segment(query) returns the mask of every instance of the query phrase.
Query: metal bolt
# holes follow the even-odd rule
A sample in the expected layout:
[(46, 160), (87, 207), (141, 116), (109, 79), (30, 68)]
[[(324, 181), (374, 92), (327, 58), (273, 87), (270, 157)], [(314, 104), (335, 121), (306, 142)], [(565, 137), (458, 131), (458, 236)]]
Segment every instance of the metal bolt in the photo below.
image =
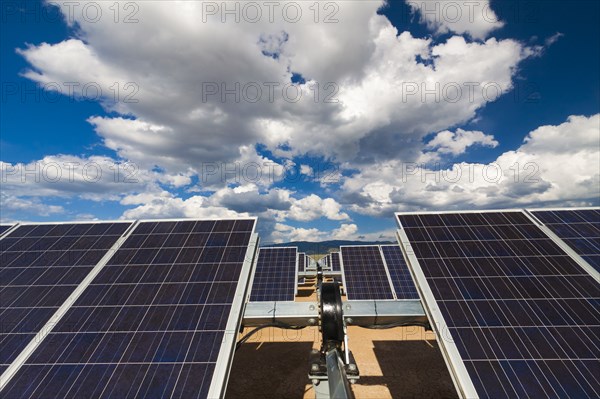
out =
[(319, 380), (317, 379), (312, 379), (312, 384), (315, 385), (319, 385)]
[(353, 319), (351, 318), (346, 318), (346, 322), (347, 324), (351, 324), (353, 323)]
[(314, 311), (316, 309), (315, 305), (310, 305), (309, 308), (309, 310)]
[(348, 365), (348, 369), (351, 371), (356, 371), (357, 368), (355, 364), (352, 363)]
[(314, 362), (311, 366), (311, 371), (315, 372), (318, 371), (319, 371), (319, 364), (315, 363)]
[(316, 319), (312, 318), (311, 317), (308, 321), (309, 324), (311, 325), (315, 325), (317, 323)]
[(350, 310), (351, 309), (351, 305), (349, 304), (346, 305), (346, 310)]
[(358, 381), (355, 379), (350, 379), (350, 383), (353, 384), (354, 384)]

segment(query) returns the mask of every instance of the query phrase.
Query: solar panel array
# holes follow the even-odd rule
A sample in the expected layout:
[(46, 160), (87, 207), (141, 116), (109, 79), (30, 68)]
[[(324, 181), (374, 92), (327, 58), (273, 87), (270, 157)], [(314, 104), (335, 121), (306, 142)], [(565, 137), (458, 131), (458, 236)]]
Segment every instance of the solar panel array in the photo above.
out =
[(375, 300), (394, 299), (394, 297), (384, 262), (382, 258), (379, 246), (374, 245), (370, 246), (344, 246), (340, 247), (345, 279), (345, 285), (348, 300)]
[(397, 245), (382, 245), (380, 248), (387, 266), (397, 299), (420, 299), (415, 285), (407, 265), (402, 254), (401, 248)]
[[(255, 223), (253, 219), (246, 220), (142, 222), (138, 226), (8, 384), (2, 393), (4, 397), (46, 398), (51, 397), (101, 397), (112, 398), (135, 397), (207, 397), (218, 363), (229, 362), (235, 339), (223, 344), (224, 334), (237, 334), (241, 309), (232, 308), (234, 300), (249, 282), (249, 268), (241, 275), (248, 256), (252, 257), (250, 242)], [(233, 330), (228, 332), (233, 319)]]
[(560, 210), (532, 211), (533, 215), (537, 218), (555, 234), (567, 244), (597, 271), (600, 272), (600, 209), (582, 209), (580, 210)]
[(255, 271), (250, 298), (251, 302), (272, 301), (293, 301), (297, 290), (296, 278), (297, 260), (297, 247), (277, 247), (275, 248), (260, 248)]
[(331, 271), (336, 272), (341, 272), (340, 256), (339, 252), (332, 252), (329, 256)]
[(73, 224), (22, 225), (0, 241), (0, 320), (0, 372), (4, 372), (17, 356), (44, 326), (58, 309), (131, 224), (129, 223), (82, 223)]
[(598, 336), (600, 329), (600, 314), (598, 310), (600, 291), (599, 283), (570, 257), (522, 212), (490, 212), (486, 213), (397, 214), (402, 228), (411, 245), (403, 242), (432, 320), (445, 338), (440, 340), (463, 390), (468, 394), (492, 398), (541, 397), (599, 397), (600, 347)]

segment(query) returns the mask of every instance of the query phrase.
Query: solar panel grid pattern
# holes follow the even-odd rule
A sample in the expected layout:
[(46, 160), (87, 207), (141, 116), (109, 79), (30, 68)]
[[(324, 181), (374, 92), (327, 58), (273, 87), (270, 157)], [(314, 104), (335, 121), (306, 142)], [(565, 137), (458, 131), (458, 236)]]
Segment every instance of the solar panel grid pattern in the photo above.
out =
[(306, 254), (304, 253), (299, 253), (298, 256), (298, 270), (301, 271), (305, 271), (306, 269)]
[(296, 286), (296, 276), (297, 248), (260, 248), (250, 297), (250, 301), (256, 302), (267, 301), (294, 301)]
[(579, 255), (600, 273), (600, 210), (594, 209), (584, 209), (582, 210), (569, 210), (535, 211), (532, 212), (540, 221), (574, 250)]
[(19, 227), (6, 237), (0, 241), (0, 321), (0, 363), (3, 372), (48, 321), (51, 317), (130, 225), (130, 223), (107, 223), (89, 224), (62, 224), (24, 225)]
[(461, 356), (479, 397), (496, 398), (537, 397), (599, 397), (600, 389), (597, 378), (600, 373), (600, 315), (598, 311), (600, 289), (598, 283), (567, 255), (521, 212), (477, 213), (452, 214), (400, 215), (400, 220)]
[(340, 255), (338, 252), (334, 252), (330, 254), (330, 258), (331, 270), (335, 272), (341, 272)]
[(254, 220), (147, 222), (141, 223), (23, 366), (3, 392), (3, 397), (66, 398), (183, 397), (187, 398), (206, 397), (210, 384), (254, 224)]
[(381, 248), (385, 261), (389, 271), (391, 280), (396, 294), (396, 299), (420, 299), (415, 285), (407, 265), (402, 254), (401, 248), (397, 245), (382, 245)]
[(1, 235), (11, 228), (13, 226), (11, 225), (0, 225), (0, 235)]
[(378, 246), (343, 246), (341, 249), (341, 255), (344, 269), (345, 285), (348, 300), (373, 300), (394, 299), (393, 295), (380, 251)]

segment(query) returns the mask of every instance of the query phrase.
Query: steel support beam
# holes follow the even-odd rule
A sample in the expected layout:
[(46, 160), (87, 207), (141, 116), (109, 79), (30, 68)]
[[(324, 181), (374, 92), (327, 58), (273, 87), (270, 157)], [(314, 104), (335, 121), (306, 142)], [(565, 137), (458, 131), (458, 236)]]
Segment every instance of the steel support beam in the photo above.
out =
[[(425, 312), (419, 300), (399, 300), (397, 301), (343, 301), (343, 312), (347, 325), (368, 325), (381, 324), (404, 323), (408, 324), (413, 323), (422, 324), (428, 322)], [(318, 316), (318, 307), (316, 303), (310, 302), (247, 302), (243, 320), (243, 326), (258, 326), (277, 321), (296, 326), (309, 326), (317, 324)]]

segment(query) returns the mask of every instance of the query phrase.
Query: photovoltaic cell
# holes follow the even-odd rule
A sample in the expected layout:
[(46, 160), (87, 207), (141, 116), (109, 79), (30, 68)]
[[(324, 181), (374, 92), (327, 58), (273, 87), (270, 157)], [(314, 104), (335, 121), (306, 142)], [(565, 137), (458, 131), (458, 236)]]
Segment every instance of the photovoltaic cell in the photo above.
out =
[(0, 241), (0, 336), (0, 364), (3, 370), (7, 368), (40, 330), (130, 225), (130, 223), (79, 223), (77, 224), (62, 224), (22, 225)]
[(298, 256), (298, 271), (302, 271), (302, 272), (306, 271), (306, 254), (304, 253), (299, 253)]
[(381, 254), (380, 250), (378, 246), (341, 246), (341, 257), (344, 271), (345, 281), (345, 286), (348, 300), (373, 300), (394, 299), (390, 283)]
[(398, 245), (381, 245), (381, 250), (388, 268), (397, 299), (420, 299), (413, 280), (400, 248)]
[(600, 331), (600, 314), (598, 310), (600, 287), (594, 279), (521, 212), (488, 212), (484, 213), (416, 214), (398, 214), (400, 224), (408, 238), (417, 263), (411, 263), (422, 289), (431, 291), (433, 299), (423, 298), (429, 308), (438, 307), (443, 320), (432, 320), (437, 326), (447, 324), (446, 338), (439, 341), (441, 345), (456, 345), (460, 358), (451, 358), (450, 363), (457, 367), (462, 362), (478, 395), (483, 398), (550, 397), (599, 397), (600, 349), (598, 338)]
[(337, 252), (332, 252), (329, 256), (331, 271), (336, 272), (341, 272), (340, 258), (340, 254)]
[(281, 247), (277, 248), (260, 248), (250, 297), (250, 301), (254, 302), (269, 301), (293, 301), (295, 296), (296, 288), (296, 276), (297, 248), (293, 247)]
[(600, 209), (582, 209), (580, 210), (564, 210), (532, 211), (533, 215), (574, 250), (580, 256), (600, 273)]
[(1, 235), (12, 227), (12, 225), (0, 225), (0, 235)]
[(237, 287), (249, 281), (241, 281), (241, 272), (254, 228), (255, 220), (142, 222), (138, 226), (9, 383), (2, 393), (3, 397), (60, 398), (188, 397), (206, 397), (213, 377)]

